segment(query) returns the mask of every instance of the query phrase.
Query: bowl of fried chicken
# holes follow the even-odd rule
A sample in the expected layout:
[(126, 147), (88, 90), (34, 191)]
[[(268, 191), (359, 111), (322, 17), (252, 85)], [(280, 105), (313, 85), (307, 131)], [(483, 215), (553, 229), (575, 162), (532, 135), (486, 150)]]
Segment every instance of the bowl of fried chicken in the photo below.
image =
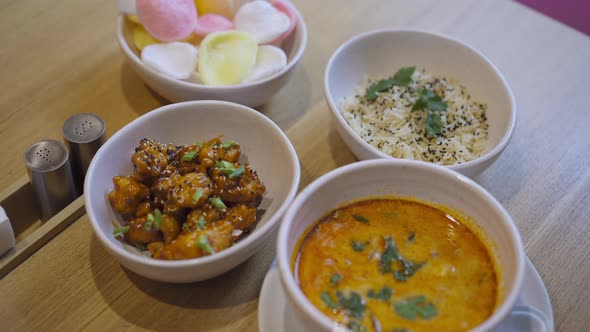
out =
[(202, 281), (229, 271), (256, 253), (276, 231), (283, 213), (296, 194), (300, 178), (300, 170), (296, 152), (286, 136), (277, 125), (260, 113), (246, 106), (220, 101), (197, 101), (168, 105), (143, 115), (127, 125), (111, 137), (96, 154), (87, 172), (84, 189), (86, 209), (97, 239), (112, 256), (126, 268), (145, 277), (159, 281), (176, 283)]

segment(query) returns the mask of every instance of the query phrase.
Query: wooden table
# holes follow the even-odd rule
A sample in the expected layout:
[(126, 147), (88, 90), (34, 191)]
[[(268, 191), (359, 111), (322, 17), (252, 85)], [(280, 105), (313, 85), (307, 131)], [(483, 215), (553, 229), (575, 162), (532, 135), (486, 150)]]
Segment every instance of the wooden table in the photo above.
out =
[[(293, 78), (261, 111), (287, 131), (301, 157), (303, 185), (333, 168), (355, 160), (332, 128), (323, 97), (323, 69), (331, 54), (340, 43), (358, 33), (380, 27), (413, 27), (445, 33), (463, 40), (486, 54), (503, 72), (513, 89), (518, 105), (518, 124), (514, 138), (505, 152), (493, 166), (476, 179), (506, 207), (518, 224), (529, 256), (538, 269), (549, 291), (554, 309), (556, 329), (562, 331), (586, 331), (590, 323), (590, 239), (590, 135), (587, 127), (590, 122), (590, 38), (512, 2), (494, 1), (381, 1), (304, 0), (296, 2), (306, 20), (310, 36), (306, 53)], [(98, 0), (0, 0), (0, 63), (3, 73), (0, 77), (0, 170), (0, 187), (5, 187), (26, 173), (21, 154), (31, 142), (45, 138), (60, 138), (62, 122), (70, 115), (81, 112), (97, 113), (106, 120), (109, 136), (134, 118), (166, 103), (144, 86), (125, 62), (115, 42), (116, 1)], [(255, 256), (231, 272), (209, 281), (185, 285), (168, 285), (148, 280), (122, 268), (106, 253), (93, 235), (87, 217), (83, 216), (0, 281), (0, 330), (108, 330), (117, 329), (247, 331), (257, 331), (257, 300), (263, 278), (274, 256), (274, 242), (270, 242)]]

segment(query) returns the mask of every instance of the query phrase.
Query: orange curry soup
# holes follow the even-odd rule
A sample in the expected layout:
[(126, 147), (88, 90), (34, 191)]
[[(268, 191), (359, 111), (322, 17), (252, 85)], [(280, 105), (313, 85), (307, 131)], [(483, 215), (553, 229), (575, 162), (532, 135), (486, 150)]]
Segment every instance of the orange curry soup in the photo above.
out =
[(314, 224), (301, 242), (293, 263), (294, 274), (304, 294), (321, 312), (353, 331), (459, 331), (473, 328), (485, 321), (493, 312), (497, 301), (498, 281), (494, 260), (482, 239), (455, 214), (413, 200), (390, 198), (381, 198), (359, 201), (334, 210)]

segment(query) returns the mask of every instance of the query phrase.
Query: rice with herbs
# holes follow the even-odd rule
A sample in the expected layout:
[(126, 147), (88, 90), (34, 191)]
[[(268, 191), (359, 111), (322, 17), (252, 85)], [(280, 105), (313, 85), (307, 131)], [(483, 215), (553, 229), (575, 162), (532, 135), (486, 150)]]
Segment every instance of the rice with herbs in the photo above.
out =
[[(346, 98), (342, 104), (342, 113), (349, 126), (365, 141), (384, 153), (396, 158), (420, 160), (442, 165), (450, 165), (462, 163), (479, 157), (486, 148), (488, 133), (486, 113), (487, 105), (473, 101), (466, 89), (455, 80), (433, 77), (424, 70), (416, 70), (412, 75), (412, 82), (407, 86), (394, 86), (378, 94), (377, 99), (369, 100), (365, 97), (368, 88), (386, 77), (368, 78), (357, 88), (357, 95)], [(427, 114), (425, 110), (412, 111), (412, 107), (420, 97), (419, 91), (426, 89), (432, 91), (448, 105), (446, 111), (437, 112), (442, 124), (439, 135), (434, 135), (425, 129)]]

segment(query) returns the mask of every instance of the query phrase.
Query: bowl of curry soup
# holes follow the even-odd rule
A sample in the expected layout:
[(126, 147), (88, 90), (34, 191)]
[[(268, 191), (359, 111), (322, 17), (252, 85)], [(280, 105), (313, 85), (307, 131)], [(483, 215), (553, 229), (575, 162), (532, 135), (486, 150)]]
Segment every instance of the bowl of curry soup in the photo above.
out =
[(301, 192), (286, 212), (279, 232), (277, 254), (282, 285), (297, 316), (308, 331), (488, 331), (499, 325), (514, 306), (521, 288), (524, 272), (524, 250), (518, 230), (508, 213), (488, 192), (468, 178), (444, 167), (410, 160), (368, 160), (341, 167), (319, 178)]

